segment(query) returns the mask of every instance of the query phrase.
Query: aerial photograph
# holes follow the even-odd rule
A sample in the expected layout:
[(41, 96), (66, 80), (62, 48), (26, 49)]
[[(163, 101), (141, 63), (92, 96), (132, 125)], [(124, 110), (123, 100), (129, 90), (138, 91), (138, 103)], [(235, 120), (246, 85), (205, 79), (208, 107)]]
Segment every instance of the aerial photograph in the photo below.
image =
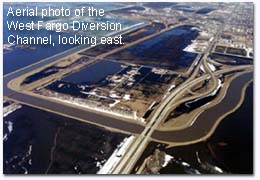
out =
[[(30, 2), (3, 2), (3, 47), (3, 173), (8, 175), (19, 174), (114, 174), (146, 175), (163, 174), (190, 176), (199, 174), (254, 175), (254, 122), (253, 118), (254, 60), (254, 3), (250, 2)], [(61, 8), (82, 9), (86, 7), (102, 8), (105, 12), (103, 16), (57, 16), (49, 14), (43, 17), (40, 9)], [(18, 22), (22, 23), (42, 21), (40, 25), (25, 26), (24, 30), (12, 29), (10, 23)], [(49, 24), (56, 25), (58, 21), (69, 26), (61, 30), (57, 25), (48, 30), (44, 27)], [(101, 29), (91, 30), (86, 28), (90, 22), (99, 24)], [(111, 37), (111, 43), (102, 43), (96, 39), (100, 37)], [(23, 12), (24, 16), (8, 16), (11, 7), (17, 13)], [(71, 37), (80, 37), (82, 41), (70, 44)], [(32, 44), (46, 36), (46, 44)]]

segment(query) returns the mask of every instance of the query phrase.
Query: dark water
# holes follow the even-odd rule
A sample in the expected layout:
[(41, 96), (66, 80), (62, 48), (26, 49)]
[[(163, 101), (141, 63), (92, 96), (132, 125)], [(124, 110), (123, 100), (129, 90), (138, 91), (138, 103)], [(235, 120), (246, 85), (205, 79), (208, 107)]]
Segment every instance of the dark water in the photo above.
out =
[[(160, 31), (165, 28), (165, 25), (163, 23), (159, 23), (153, 22), (154, 23), (145, 26), (140, 29), (141, 28), (137, 28), (136, 30), (126, 33), (122, 35), (122, 42), (126, 43), (124, 44), (130, 43), (137, 40)], [(96, 57), (97, 55), (105, 53), (113, 50), (122, 46), (121, 44), (101, 44), (92, 48), (80, 53), (80, 54), (88, 56)], [(123, 11), (123, 9), (120, 9), (120, 11)]]
[[(29, 47), (25, 48), (17, 46), (13, 46), (11, 50), (4, 50), (4, 54), (3, 58), (4, 62), (4, 66), (3, 73), (6, 74), (36, 62), (43, 59), (65, 51), (74, 47), (79, 46), (66, 44), (67, 45), (58, 45), (58, 35), (69, 37), (76, 33), (70, 32), (65, 33), (61, 32), (48, 31), (44, 29), (31, 31), (27, 31), (25, 30), (21, 31), (13, 30), (9, 30), (6, 21), (17, 21), (26, 23), (33, 21), (35, 22), (41, 20), (46, 22), (48, 20), (55, 19), (52, 17), (47, 17), (43, 19), (40, 17), (11, 17), (6, 15), (10, 6), (8, 3), (4, 3), (3, 10), (3, 44), (8, 44), (8, 37), (11, 33), (15, 36), (18, 35), (22, 37), (27, 37), (34, 36), (32, 37), (43, 36), (47, 36), (52, 35), (52, 40), (55, 44), (55, 48), (51, 45), (33, 45)], [(124, 6), (123, 4), (115, 3), (104, 3), (106, 2), (98, 3), (70, 3), (72, 2), (64, 3), (63, 1), (62, 6), (65, 7), (73, 7), (85, 5), (89, 5), (93, 6), (97, 8), (102, 8), (108, 11), (115, 8), (119, 8)], [(95, 21), (105, 22), (107, 21), (120, 22), (124, 28), (141, 22), (137, 20), (127, 19), (115, 16), (105, 16), (101, 18), (98, 17), (92, 20)], [(39, 12), (41, 8), (49, 6), (54, 7), (59, 7), (62, 5), (59, 3), (53, 3), (50, 2), (46, 3), (28, 3), (27, 5), (23, 3), (17, 3), (11, 4), (14, 10), (19, 7), (25, 8), (28, 6), (32, 8), (38, 7)], [(85, 36), (100, 36), (107, 32), (96, 31), (88, 32), (83, 32)], [(88, 45), (84, 46), (83, 44), (82, 48), (88, 47)]]
[[(3, 64), (4, 68), (2, 73), (6, 74), (23, 67), (33, 63), (50, 56), (64, 51), (71, 48), (75, 47), (75, 45), (67, 45), (59, 46), (59, 48), (53, 48), (53, 46), (47, 45), (33, 45), (33, 49), (14, 47), (14, 49), (10, 51), (4, 51)], [(11, 17), (6, 16), (9, 6), (5, 4), (3, 11), (3, 22), (4, 20), (3, 27), (3, 43), (6, 44), (8, 43), (8, 37), (10, 34), (17, 35), (24, 37), (35, 36), (47, 36), (52, 33), (53, 39), (54, 40), (56, 44), (57, 42), (58, 38), (58, 33), (49, 31), (43, 29), (38, 31), (14, 31), (16, 30), (9, 31), (7, 26), (6, 21), (17, 21), (22, 22), (35, 21), (42, 20), (38, 17)], [(59, 33), (67, 37), (71, 34), (65, 33)], [(45, 18), (44, 21), (48, 20), (48, 18)]]
[[(167, 59), (169, 59), (177, 61), (176, 56), (176, 54), (179, 58), (179, 53), (173, 54), (170, 53), (179, 50), (180, 52), (184, 48), (189, 44), (190, 44), (191, 40), (197, 36), (197, 35), (196, 31), (192, 31), (190, 26), (182, 26), (184, 27), (179, 27), (172, 30), (166, 32), (156, 37), (145, 41), (133, 47), (129, 47), (129, 51), (138, 57), (155, 58), (161, 58), (169, 56)], [(186, 57), (181, 57), (181, 59), (179, 63), (187, 63), (187, 60), (183, 62), (181, 61), (188, 57), (194, 58), (197, 55), (194, 53), (182, 53)], [(177, 44), (177, 42), (174, 42), (173, 38), (173, 36), (176, 41), (180, 39), (181, 37), (182, 41), (183, 39), (182, 44)], [(169, 47), (169, 43), (174, 43), (170, 45)], [(168, 55), (172, 55), (171, 57)]]
[[(121, 71), (123, 68), (121, 63), (115, 61), (111, 61), (103, 60), (92, 64), (84, 68), (79, 71), (69, 75), (65, 77), (60, 80), (58, 80), (47, 86), (46, 88), (60, 93), (72, 95), (72, 96), (86, 99), (86, 98), (90, 97), (90, 95), (85, 93), (92, 90), (96, 87), (101, 87), (106, 86), (110, 83), (109, 82), (106, 78), (107, 76), (116, 74), (116, 73)], [(112, 103), (114, 102), (113, 100)]]
[[(126, 92), (133, 88), (141, 91), (144, 95), (148, 97), (159, 92), (159, 94), (164, 93), (158, 90), (148, 88), (152, 85), (162, 86), (163, 85), (168, 85), (172, 79), (176, 77), (176, 75), (166, 74), (157, 74), (152, 72), (152, 68), (148, 67), (143, 67), (131, 65), (120, 63), (117, 61), (103, 60), (92, 64), (84, 68), (79, 71), (69, 75), (46, 86), (46, 88), (56, 92), (71, 95), (71, 96), (86, 99), (90, 99), (93, 97), (87, 93), (96, 88), (103, 87), (107, 89), (112, 89), (115, 87), (122, 89)], [(112, 76), (116, 76), (122, 78), (128, 77), (131, 71), (136, 71), (136, 73), (126, 80), (121, 81), (115, 83), (113, 80), (109, 79)], [(109, 98), (103, 98), (104, 101), (115, 102), (111, 97), (110, 101)]]
[[(3, 170), (5, 174), (11, 174), (24, 173), (25, 171), (23, 167), (27, 169), (30, 173), (44, 173), (49, 163), (50, 156), (50, 152), (56, 130), (59, 125), (57, 121), (56, 121), (46, 113), (41, 113), (39, 118), (38, 113), (39, 111), (28, 107), (24, 107), (18, 110), (4, 118), (3, 132), (5, 135), (8, 131), (6, 122), (13, 122), (13, 131), (8, 135), (8, 139), (3, 144), (3, 158), (4, 166)], [(30, 146), (32, 146), (32, 152), (30, 155), (29, 150)], [(30, 158), (32, 162), (32, 165), (29, 164)]]
[(185, 5), (175, 5), (171, 8), (173, 9), (181, 11), (190, 13), (195, 11), (191, 6)]
[[(197, 160), (196, 151), (198, 153), (203, 163), (207, 162), (211, 164), (219, 167), (223, 170), (228, 173), (237, 174), (253, 174), (253, 85), (251, 84), (248, 88), (246, 92), (244, 101), (238, 110), (233, 113), (229, 115), (224, 119), (222, 121), (211, 138), (205, 142), (198, 143), (193, 145), (179, 147), (168, 149), (167, 152), (177, 157), (181, 157), (183, 161), (189, 162), (194, 168), (202, 170)], [(176, 171), (168, 167), (166, 171), (162, 171), (165, 173), (173, 173)]]
[(174, 131), (155, 131), (152, 136), (154, 138), (166, 141), (177, 142), (181, 142), (192, 141), (200, 138), (203, 137), (208, 134), (215, 123), (219, 117), (228, 112), (232, 110), (239, 102), (241, 98), (242, 89), (248, 81), (252, 80), (253, 76), (252, 72), (248, 73), (246, 73), (239, 76), (234, 79), (229, 86), (224, 98), (223, 98), (221, 102), (206, 110), (201, 113), (200, 114), (197, 118), (193, 125), (186, 128)]
[(239, 57), (232, 55), (228, 54), (212, 53), (209, 57), (216, 61), (222, 60), (221, 61), (221, 63), (229, 65), (240, 65), (253, 64), (253, 59), (251, 58), (243, 57)]
[(192, 26), (181, 26), (170, 30), (159, 35), (144, 41), (134, 46), (128, 48), (108, 57), (120, 61), (125, 61), (133, 63), (151, 66), (165, 68), (175, 70), (188, 67), (193, 61), (198, 54), (189, 52), (183, 51), (184, 48), (188, 46), (191, 42), (193, 40), (197, 37), (199, 33), (197, 29), (192, 29)]
[[(3, 170), (4, 174), (23, 174), (26, 170), (30, 174), (40, 174), (45, 173), (50, 163), (51, 149), (56, 138), (56, 146), (53, 152), (53, 163), (48, 172), (49, 173), (67, 173), (71, 174), (78, 173), (90, 173), (94, 174), (100, 169), (97, 166), (97, 161), (104, 165), (104, 160), (107, 160), (117, 146), (123, 139), (126, 135), (110, 132), (101, 128), (64, 117), (26, 106), (22, 107), (4, 118), (4, 135), (9, 134), (3, 144), (3, 163), (4, 167)], [(8, 124), (12, 123), (13, 130), (9, 133), (8, 128)], [(77, 166), (77, 170), (74, 170), (75, 166)]]
[(117, 72), (122, 68), (120, 63), (113, 61), (108, 61), (104, 60), (99, 62), (98, 62), (87, 67), (79, 71), (68, 76), (63, 78), (62, 81), (72, 82), (76, 84), (93, 84), (98, 82), (104, 79), (106, 76), (111, 75)]
[[(150, 143), (137, 163), (136, 167), (140, 166), (144, 159), (153, 153), (156, 148), (164, 151), (168, 154), (173, 156), (174, 160), (165, 167), (160, 170), (160, 173), (165, 174), (193, 174), (197, 173), (210, 174), (214, 173), (212, 167), (216, 166), (222, 169), (224, 173), (239, 174), (253, 174), (253, 85), (252, 84), (247, 88), (244, 101), (238, 110), (224, 118), (213, 135), (207, 141), (198, 143), (196, 144), (171, 148), (166, 148), (166, 145), (153, 142)], [(188, 166), (183, 165), (182, 161), (190, 165)], [(201, 163), (197, 160), (199, 156)]]
[[(253, 84), (251, 83), (246, 92), (244, 101), (240, 108), (236, 111), (225, 118), (221, 123), (214, 134), (209, 140), (217, 157), (219, 161), (223, 161), (228, 170), (232, 173), (239, 174), (249, 174), (253, 173), (253, 112)], [(220, 145), (219, 142), (223, 142), (227, 145)]]
[[(240, 108), (236, 111), (228, 116), (224, 119), (222, 121), (211, 138), (205, 142), (200, 143), (192, 145), (173, 148), (167, 150), (167, 152), (177, 157), (181, 157), (185, 161), (191, 164), (194, 168), (202, 170), (197, 160), (196, 153), (197, 151), (202, 161), (203, 161), (219, 167), (223, 170), (228, 173), (237, 174), (253, 174), (253, 85), (251, 84), (248, 88), (246, 92), (244, 101)], [(175, 173), (175, 169), (170, 169), (168, 166), (167, 171), (163, 170), (164, 173)]]
[(201, 9), (197, 11), (196, 10), (196, 14), (207, 14), (213, 11), (214, 10), (216, 9), (210, 8), (203, 8)]

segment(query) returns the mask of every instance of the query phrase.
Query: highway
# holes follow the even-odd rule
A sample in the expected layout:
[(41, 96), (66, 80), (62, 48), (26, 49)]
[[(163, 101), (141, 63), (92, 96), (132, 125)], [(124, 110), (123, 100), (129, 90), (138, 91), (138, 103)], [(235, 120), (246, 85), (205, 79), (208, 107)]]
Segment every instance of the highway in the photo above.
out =
[[(115, 116), (115, 117), (108, 116), (104, 114), (77, 107), (78, 106), (69, 106), (69, 104), (64, 103), (57, 101), (51, 101), (44, 98), (41, 98), (29, 95), (22, 92), (15, 92), (8, 88), (8, 90), (12, 92), (12, 95), (8, 97), (8, 98), (26, 105), (34, 107), (51, 112), (65, 116), (85, 122), (94, 124), (103, 127), (107, 127), (112, 128), (119, 131), (124, 131), (130, 133), (137, 134), (141, 134), (144, 129), (143, 126), (135, 123), (131, 123), (123, 120)], [(234, 67), (230, 69), (226, 70), (221, 70), (214, 72), (216, 76), (223, 73), (238, 70), (243, 70), (252, 66), (245, 66)], [(187, 84), (184, 88), (192, 87), (195, 84), (205, 80), (209, 77), (209, 75), (205, 75)], [(158, 137), (157, 140), (165, 140), (165, 138)], [(7, 84), (4, 84), (4, 88), (7, 88)], [(163, 132), (162, 133), (168, 134), (169, 132)], [(170, 141), (170, 139), (167, 140)], [(156, 131), (159, 132), (161, 131)]]
[[(131, 148), (128, 150), (119, 163), (112, 173), (115, 174), (129, 174), (137, 161), (140, 157), (149, 142), (152, 135), (156, 129), (164, 120), (171, 109), (172, 103), (180, 97), (181, 97), (182, 93), (183, 92), (191, 87), (196, 84), (199, 78), (195, 79), (198, 73), (200, 67), (202, 62), (209, 71), (208, 65), (205, 65), (207, 60), (208, 56), (216, 42), (219, 38), (219, 36), (223, 29), (223, 26), (221, 26), (215, 35), (213, 40), (207, 48), (204, 53), (204, 54), (200, 60), (199, 65), (195, 67), (195, 69), (188, 79), (183, 83), (173, 90), (171, 94), (169, 94), (167, 98), (165, 98), (153, 112), (150, 119), (142, 133), (138, 136), (132, 144)], [(216, 83), (215, 77), (211, 71), (208, 76), (212, 77), (215, 83)], [(208, 132), (204, 128), (203, 131)], [(172, 137), (170, 134), (169, 138)], [(161, 135), (164, 133), (162, 133), (158, 135)], [(160, 136), (155, 137), (160, 138)], [(194, 122), (197, 124), (197, 121)], [(185, 135), (183, 139), (185, 139)], [(180, 137), (180, 135), (177, 136)]]
[[(88, 49), (93, 48), (93, 47), (86, 45), (82, 45), (75, 47), (49, 57), (43, 59), (34, 63), (19, 69), (12, 72), (4, 75), (4, 81), (9, 81), (18, 77), (29, 72), (59, 60), (65, 57), (75, 53), (79, 53)], [(149, 24), (149, 23), (145, 22), (147, 23), (140, 23), (138, 24), (123, 30), (119, 32), (117, 32), (110, 36), (115, 36), (121, 34), (126, 34), (132, 31), (134, 31), (145, 26)], [(4, 90), (4, 96), (7, 96), (7, 91)], [(99, 45), (100, 43), (96, 44)]]
[[(12, 89), (8, 86), (10, 81), (24, 74), (46, 65), (78, 51), (83, 47), (77, 47), (76, 49), (72, 49), (43, 60), (11, 73), (5, 75), (3, 80), (4, 96), (7, 98), (20, 103), (64, 116), (82, 121), (88, 123), (94, 124), (98, 126), (108, 128), (117, 131), (136, 135), (136, 137), (130, 148), (123, 157), (112, 173), (115, 174), (129, 174), (144, 150), (151, 139), (162, 142), (173, 143), (183, 143), (195, 141), (208, 135), (211, 130), (215, 126), (218, 119), (223, 113), (223, 106), (228, 111), (235, 107), (240, 100), (241, 94), (244, 85), (252, 79), (252, 73), (243, 74), (232, 81), (223, 101), (200, 114), (191, 126), (184, 129), (172, 131), (163, 131), (157, 130), (158, 126), (167, 118), (167, 114), (171, 111), (174, 104), (183, 94), (187, 90), (199, 83), (209, 78), (212, 78), (214, 82), (213, 87), (207, 92), (204, 94), (209, 94), (216, 88), (217, 76), (227, 72), (242, 70), (252, 70), (252, 65), (247, 65), (235, 66), (228, 69), (224, 69), (213, 72), (210, 69), (207, 64), (207, 58), (221, 31), (221, 29), (217, 34), (204, 54), (198, 56), (198, 64), (194, 66), (192, 73), (187, 80), (176, 88), (162, 101), (151, 115), (147, 124), (143, 125), (128, 121), (123, 120), (119, 117), (113, 116), (79, 107), (66, 103), (49, 99), (44, 97), (37, 96), (29, 94), (25, 91), (20, 91)], [(196, 78), (201, 65), (204, 65), (207, 72), (206, 74)], [(133, 45), (147, 39), (159, 35), (157, 33), (153, 35), (137, 41), (127, 46)], [(108, 54), (102, 54), (97, 58), (104, 58)], [(215, 117), (209, 119), (208, 116)], [(122, 47), (116, 50), (122, 50)], [(161, 33), (168, 30), (165, 30), (159, 33)], [(114, 53), (114, 51), (109, 53)]]
[(253, 72), (249, 72), (239, 76), (232, 81), (229, 86), (226, 93), (221, 102), (210, 108), (204, 111), (197, 117), (195, 122), (190, 126), (184, 129), (177, 130), (173, 131), (160, 131), (156, 131), (152, 134), (152, 138), (156, 140), (157, 139), (163, 140), (165, 142), (170, 142), (174, 143), (186, 142), (190, 142), (198, 140), (210, 134), (209, 133), (214, 127), (219, 118), (224, 114), (230, 112), (238, 104), (241, 99), (242, 90), (246, 83), (253, 79)]
[[(119, 118), (107, 116), (104, 114), (93, 112), (75, 107), (68, 106), (67, 104), (50, 101), (36, 97), (35, 97), (22, 93), (17, 92), (12, 94), (10, 98), (23, 104), (38, 108), (75, 119), (85, 122), (101, 126), (102, 127), (108, 127), (115, 130), (138, 135), (136, 139), (137, 139), (133, 145), (136, 147), (131, 147), (120, 163), (123, 168), (115, 168), (114, 174), (120, 173), (125, 174), (131, 172), (132, 169), (135, 163), (138, 158), (142, 153), (144, 149), (151, 139), (162, 142), (183, 143), (196, 140), (206, 135), (211, 129), (216, 121), (217, 120), (213, 118), (209, 120), (206, 118), (211, 114), (211, 117), (217, 117), (223, 113), (222, 111), (216, 111), (215, 106), (208, 111), (204, 111), (193, 124), (193, 125), (188, 128), (176, 131), (162, 131), (156, 130), (157, 125), (160, 124), (160, 121), (156, 121), (156, 118), (148, 123), (145, 128), (143, 126), (125, 121), (123, 121)], [(239, 100), (241, 96), (240, 91), (237, 91), (237, 89), (241, 89), (248, 80), (252, 79), (252, 73), (249, 73), (250, 75), (247, 74), (242, 76), (244, 78), (238, 78), (232, 82), (226, 96), (229, 97), (230, 92), (233, 98), (238, 98), (231, 103), (229, 108), (233, 108), (234, 106)], [(184, 89), (192, 87), (195, 84), (204, 80), (211, 76), (208, 74), (187, 83), (183, 88), (178, 91), (174, 93), (176, 95)], [(227, 70), (222, 70), (214, 72), (215, 76), (223, 73), (232, 71), (237, 70), (243, 70), (252, 66), (240, 66)], [(224, 98), (227, 99), (223, 103), (231, 102), (229, 98)], [(222, 102), (220, 105), (216, 106), (216, 108), (223, 106)], [(157, 118), (161, 116), (161, 114), (157, 114)], [(236, 92), (236, 95), (232, 94), (232, 92)], [(214, 116), (210, 113), (215, 113)], [(164, 110), (163, 105), (161, 109)], [(162, 104), (165, 105), (166, 101)], [(224, 107), (228, 107), (226, 104)], [(6, 83), (5, 86), (6, 89)]]
[(115, 174), (129, 174), (137, 161), (140, 157), (145, 148), (149, 142), (150, 138), (154, 131), (164, 120), (166, 115), (170, 111), (166, 108), (169, 108), (169, 104), (173, 101), (174, 103), (173, 98), (178, 96), (182, 91), (188, 89), (190, 81), (191, 82), (193, 81), (196, 76), (202, 63), (207, 60), (208, 53), (216, 40), (215, 36), (213, 41), (207, 49), (206, 53), (200, 58), (198, 64), (195, 68), (195, 69), (187, 80), (176, 88), (172, 93), (168, 95), (168, 97), (163, 100), (151, 115), (151, 119), (150, 119), (142, 133), (136, 138), (131, 147), (129, 151), (126, 152), (126, 153), (115, 169), (112, 173)]
[[(126, 121), (122, 121), (122, 118), (108, 116), (107, 114), (103, 114), (85, 109), (69, 105), (70, 104), (63, 103), (56, 101), (48, 100), (44, 98), (36, 97), (26, 93), (26, 91), (22, 91), (14, 89), (9, 86), (11, 81), (18, 77), (22, 75), (30, 72), (36, 69), (41, 68), (51, 63), (59, 60), (73, 53), (83, 51), (92, 47), (84, 48), (81, 46), (66, 51), (62, 53), (53, 56), (42, 60), (38, 62), (20, 69), (8, 74), (4, 75), (3, 83), (3, 87), (4, 97), (17, 102), (30, 106), (51, 112), (72, 118), (82, 121), (94, 124), (99, 126), (116, 129), (117, 130), (135, 134), (139, 134), (143, 131), (144, 127), (135, 123), (131, 123)], [(153, 34), (133, 42), (126, 45), (115, 50), (100, 55), (95, 59), (101, 59), (110, 54), (120, 50), (136, 44), (149, 38), (151, 38), (183, 24), (179, 24), (175, 26), (168, 29), (165, 29), (160, 32)], [(134, 29), (140, 28), (139, 26), (131, 30), (136, 30)], [(128, 33), (130, 30), (127, 31), (123, 33)]]

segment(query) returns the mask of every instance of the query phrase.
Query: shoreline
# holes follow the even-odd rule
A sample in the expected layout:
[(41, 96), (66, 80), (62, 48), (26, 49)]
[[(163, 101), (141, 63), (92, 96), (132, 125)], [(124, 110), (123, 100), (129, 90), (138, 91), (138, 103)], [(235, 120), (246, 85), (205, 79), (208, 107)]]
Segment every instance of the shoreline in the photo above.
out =
[[(199, 139), (183, 142), (179, 142), (161, 141), (154, 138), (152, 138), (152, 142), (153, 141), (160, 143), (168, 144), (167, 148), (171, 148), (173, 147), (189, 145), (197, 143), (204, 141), (205, 141), (211, 137), (212, 136), (219, 125), (225, 118), (226, 117), (236, 111), (242, 104), (245, 98), (246, 91), (249, 86), (253, 81), (254, 80), (250, 79), (244, 84), (240, 94), (241, 94), (240, 98), (238, 102), (235, 107), (234, 107), (229, 111), (223, 114), (219, 117), (217, 119), (214, 124), (209, 131), (204, 136), (199, 138)], [(249, 73), (253, 73), (251, 72), (247, 73), (242, 74), (244, 75), (249, 74)], [(175, 132), (178, 133), (178, 131)], [(171, 132), (173, 132), (172, 130)]]

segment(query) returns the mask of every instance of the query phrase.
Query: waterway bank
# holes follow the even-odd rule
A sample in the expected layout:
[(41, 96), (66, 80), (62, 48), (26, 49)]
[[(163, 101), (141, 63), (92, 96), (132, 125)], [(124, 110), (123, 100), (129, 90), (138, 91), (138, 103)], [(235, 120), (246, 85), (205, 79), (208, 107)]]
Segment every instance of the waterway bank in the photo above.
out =
[(217, 173), (238, 174), (253, 174), (253, 83), (247, 83), (244, 99), (241, 106), (233, 113), (225, 117), (221, 122), (211, 137), (206, 141), (190, 145), (167, 148), (168, 145), (154, 142), (150, 142), (143, 154), (136, 164), (132, 173), (136, 173), (139, 167), (143, 166), (142, 164), (146, 158), (153, 154), (156, 148), (173, 157), (168, 163), (167, 166), (163, 167), (160, 171), (161, 174), (200, 174), (198, 173), (207, 174)]

